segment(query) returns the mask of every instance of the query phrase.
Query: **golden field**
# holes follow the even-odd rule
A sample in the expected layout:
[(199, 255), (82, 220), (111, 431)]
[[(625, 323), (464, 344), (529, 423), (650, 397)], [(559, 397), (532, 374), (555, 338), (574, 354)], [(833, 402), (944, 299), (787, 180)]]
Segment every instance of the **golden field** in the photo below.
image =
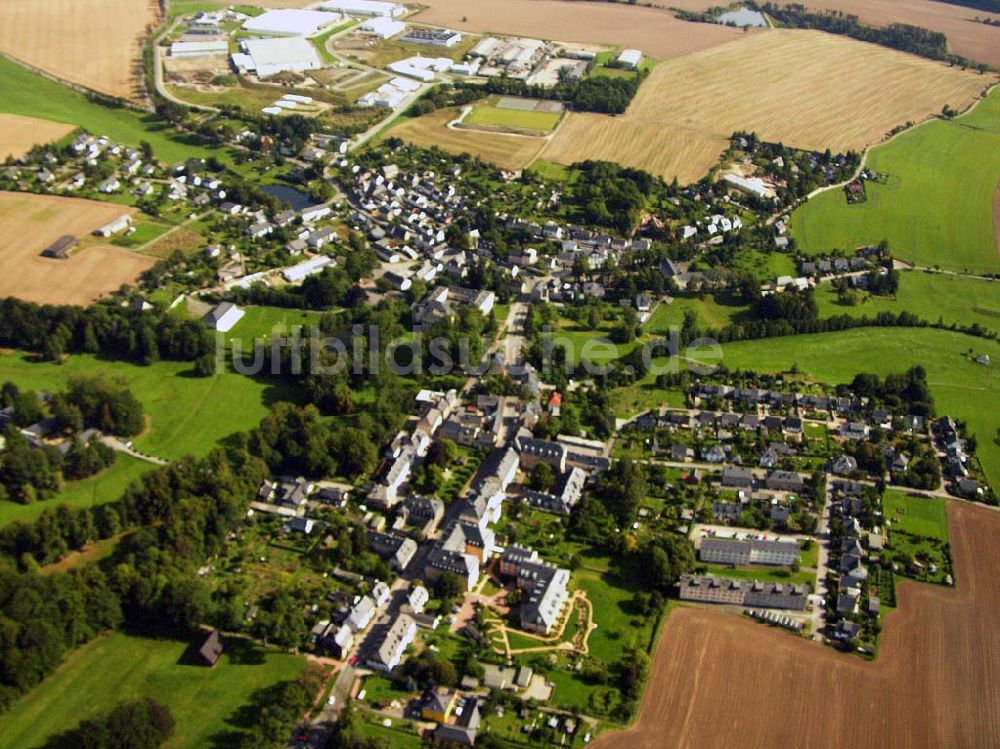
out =
[(515, 170), (522, 168), (533, 160), (547, 141), (542, 137), (501, 134), (469, 129), (449, 128), (447, 124), (460, 115), (460, 109), (447, 108), (407, 121), (389, 131), (388, 135), (400, 138), (421, 147), (436, 146), (452, 154), (468, 153), (503, 168)]
[(939, 112), (944, 104), (960, 109), (969, 105), (993, 79), (881, 47), (815, 31), (773, 30), (744, 36), (737, 41), (656, 65), (625, 114), (611, 119), (573, 113), (543, 153), (545, 159), (567, 164), (589, 158), (604, 158), (654, 171), (668, 179), (703, 175), (712, 148), (718, 156), (725, 140), (736, 130), (756, 131), (762, 138), (802, 148), (839, 151), (860, 150), (880, 140), (894, 126)]
[[(429, 7), (414, 18), (419, 22), (445, 26), (463, 31), (533, 37), (559, 41), (609, 45), (637, 49), (658, 60), (672, 59), (736, 39), (744, 32), (716, 24), (696, 24), (678, 20), (669, 10), (618, 3), (592, 2), (565, 2), (561, 0), (508, 0), (502, 3), (488, 2), (481, 0), (422, 0), (421, 4)], [(690, 0), (682, 0), (682, 4), (698, 5)]]
[(134, 282), (139, 274), (153, 265), (156, 260), (121, 248), (83, 242), (67, 260), (44, 258), (39, 253), (61, 236), (69, 234), (82, 239), (95, 229), (134, 209), (112, 204), (80, 199), (22, 193), (0, 192), (0, 297), (13, 296), (41, 303), (85, 305), (125, 284)]
[(115, 96), (136, 99), (141, 73), (140, 42), (157, 22), (159, 12), (157, 0), (7, 0), (0, 3), (0, 51), (64, 80)]
[(36, 145), (50, 143), (60, 139), (75, 129), (72, 125), (47, 121), (19, 115), (0, 113), (0, 162), (11, 156), (18, 157), (24, 154)]

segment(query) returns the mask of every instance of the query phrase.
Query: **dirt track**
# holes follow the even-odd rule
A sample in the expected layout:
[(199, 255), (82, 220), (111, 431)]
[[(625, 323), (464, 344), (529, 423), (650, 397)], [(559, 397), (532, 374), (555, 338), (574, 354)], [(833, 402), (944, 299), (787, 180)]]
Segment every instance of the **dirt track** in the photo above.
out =
[(879, 661), (870, 664), (736, 616), (704, 609), (683, 609), (673, 613), (664, 629), (637, 725), (629, 731), (609, 734), (595, 742), (596, 749), (659, 749), (663, 747), (798, 747), (929, 749), (933, 747), (1000, 747), (1000, 578), (996, 573), (1000, 559), (1000, 513), (962, 504), (952, 504), (948, 510), (958, 583), (957, 591), (904, 581), (897, 587), (900, 608), (887, 618)]

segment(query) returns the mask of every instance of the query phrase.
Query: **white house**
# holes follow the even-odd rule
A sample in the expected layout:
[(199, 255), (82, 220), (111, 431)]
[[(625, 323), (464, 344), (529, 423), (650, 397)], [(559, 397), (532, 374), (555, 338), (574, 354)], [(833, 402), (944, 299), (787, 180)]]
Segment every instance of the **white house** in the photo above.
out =
[(258, 16), (251, 18), (244, 22), (243, 27), (246, 31), (291, 36), (310, 36), (324, 28), (342, 21), (340, 13), (311, 10), (289, 9), (269, 10)]
[(617, 62), (624, 67), (635, 69), (641, 64), (642, 58), (642, 54), (640, 50), (634, 49), (626, 49), (621, 52), (617, 58)]

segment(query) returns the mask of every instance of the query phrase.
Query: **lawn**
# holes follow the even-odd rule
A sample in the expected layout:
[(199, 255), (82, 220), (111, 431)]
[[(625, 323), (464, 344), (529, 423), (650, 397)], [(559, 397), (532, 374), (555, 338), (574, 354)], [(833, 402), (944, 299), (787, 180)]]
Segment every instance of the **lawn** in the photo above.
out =
[(932, 323), (940, 320), (947, 324), (969, 325), (976, 323), (987, 329), (1000, 332), (1000, 282), (952, 275), (917, 271), (903, 271), (900, 276), (900, 285), (896, 297), (870, 297), (855, 306), (848, 306), (838, 303), (837, 294), (829, 284), (821, 284), (815, 294), (821, 317), (841, 315), (873, 317), (883, 311), (897, 313), (906, 310)]
[(83, 95), (72, 89), (36, 75), (5, 59), (0, 57), (0, 111), (82, 126), (94, 135), (105, 135), (118, 142), (135, 145), (145, 140), (151, 144), (158, 159), (171, 163), (194, 157), (216, 156), (224, 161), (229, 157), (227, 151), (209, 148), (191, 141), (149, 115), (126, 109), (109, 108), (91, 102)]
[(573, 574), (573, 580), (576, 586), (586, 591), (593, 608), (595, 622), (599, 627), (590, 635), (589, 644), (591, 657), (610, 663), (618, 662), (624, 648), (634, 647), (649, 651), (652, 641), (655, 618), (636, 615), (630, 612), (630, 603), (636, 591), (620, 586), (611, 573), (600, 574), (586, 569), (578, 569)]
[(902, 328), (867, 328), (835, 333), (792, 336), (734, 343), (723, 346), (724, 364), (731, 369), (741, 368), (764, 372), (788, 371), (794, 365), (817, 380), (834, 384), (850, 382), (857, 372), (873, 372), (882, 376), (903, 371), (916, 363), (925, 367), (938, 413), (965, 420), (978, 438), (978, 456), (990, 481), (995, 485), (1000, 481), (1000, 445), (993, 441), (1000, 418), (1000, 384), (992, 371), (996, 364), (985, 367), (967, 359), (967, 352), (988, 353), (995, 362), (1000, 360), (1000, 346), (995, 342), (942, 330)]
[(699, 564), (699, 569), (705, 567), (705, 573), (717, 576), (744, 580), (796, 584), (807, 584), (814, 588), (816, 581), (816, 570), (795, 572), (785, 567), (760, 565), (754, 566), (732, 568), (726, 565), (712, 564)]
[(145, 697), (154, 698), (169, 708), (177, 724), (173, 737), (164, 747), (172, 749), (218, 746), (214, 738), (238, 728), (232, 721), (240, 707), (246, 704), (254, 691), (277, 682), (297, 678), (305, 664), (304, 658), (275, 652), (267, 652), (255, 646), (238, 642), (231, 643), (215, 668), (179, 664), (190, 643), (166, 639), (155, 639), (112, 633), (79, 648), (48, 678), (15, 703), (0, 719), (0, 736), (5, 747), (40, 747), (49, 736), (75, 727), (80, 721), (111, 709), (120, 701)]
[(535, 131), (547, 133), (555, 128), (561, 117), (561, 113), (542, 112), (500, 108), (489, 104), (481, 104), (475, 106), (463, 121), (464, 124), (477, 125)]
[(38, 517), (44, 510), (64, 504), (74, 507), (91, 507), (117, 501), (121, 496), (128, 485), (144, 473), (155, 468), (153, 464), (119, 453), (113, 465), (97, 475), (78, 481), (69, 481), (57, 496), (28, 505), (10, 501), (0, 501), (0, 528), (15, 520), (32, 520)]
[(249, 346), (249, 339), (269, 339), (272, 333), (286, 334), (296, 327), (303, 326), (302, 335), (308, 336), (311, 326), (317, 326), (324, 313), (318, 311), (300, 310), (275, 307), (249, 306), (245, 308), (245, 314), (227, 335), (228, 341), (238, 338), (245, 340)]
[(800, 249), (808, 253), (821, 253), (834, 249), (849, 249), (887, 239), (894, 256), (922, 265), (984, 273), (1000, 271), (1000, 264), (994, 232), (992, 207), (1000, 168), (1000, 90), (996, 89), (968, 114), (953, 120), (938, 120), (922, 125), (870, 151), (867, 167), (888, 175), (886, 184), (867, 184), (867, 201), (849, 206), (841, 189), (828, 191), (807, 202), (792, 214), (792, 230)]
[(903, 491), (890, 489), (886, 491), (883, 497), (883, 507), (885, 519), (891, 522), (893, 528), (915, 535), (947, 542), (948, 538), (946, 503), (944, 499), (910, 495)]
[(174, 460), (185, 455), (206, 453), (220, 440), (234, 433), (256, 426), (266, 413), (270, 404), (277, 400), (295, 400), (294, 389), (287, 385), (239, 375), (231, 371), (205, 378), (193, 376), (191, 363), (162, 361), (148, 367), (119, 362), (101, 360), (89, 355), (75, 355), (60, 364), (32, 362), (26, 354), (0, 355), (0, 382), (13, 381), (22, 388), (64, 390), (69, 377), (102, 373), (123, 378), (144, 406), (149, 422), (149, 429), (134, 441), (138, 449), (153, 455)]

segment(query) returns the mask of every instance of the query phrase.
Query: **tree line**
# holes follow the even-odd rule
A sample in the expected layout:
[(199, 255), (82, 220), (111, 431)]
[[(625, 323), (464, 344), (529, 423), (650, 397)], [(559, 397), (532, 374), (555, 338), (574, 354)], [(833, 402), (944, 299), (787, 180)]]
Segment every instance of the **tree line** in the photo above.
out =
[(0, 345), (38, 353), (46, 361), (57, 361), (66, 354), (89, 353), (108, 359), (122, 360), (147, 365), (161, 359), (191, 361), (213, 351), (213, 342), (206, 327), (198, 321), (184, 320), (157, 310), (138, 312), (114, 303), (98, 304), (88, 308), (69, 306), (40, 305), (9, 297), (0, 301)]

